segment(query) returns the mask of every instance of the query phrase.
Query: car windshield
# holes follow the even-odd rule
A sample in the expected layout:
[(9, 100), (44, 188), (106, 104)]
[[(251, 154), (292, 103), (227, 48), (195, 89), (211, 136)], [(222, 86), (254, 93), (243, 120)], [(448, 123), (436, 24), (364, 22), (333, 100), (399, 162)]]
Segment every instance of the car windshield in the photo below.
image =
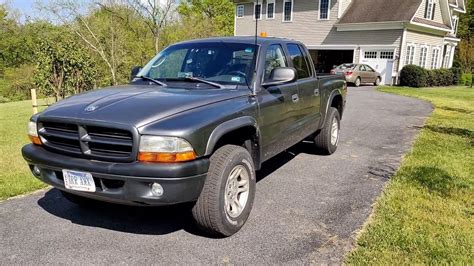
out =
[(335, 69), (340, 70), (350, 70), (354, 69), (355, 65), (356, 64), (344, 64), (340, 65)]
[(192, 80), (189, 78), (196, 78), (221, 84), (240, 85), (250, 84), (253, 74), (255, 62), (255, 51), (256, 46), (251, 44), (237, 43), (213, 42), (205, 42), (201, 43), (189, 43), (174, 45), (164, 50), (149, 62), (137, 75), (138, 77), (142, 76), (156, 80), (170, 81), (179, 80)]

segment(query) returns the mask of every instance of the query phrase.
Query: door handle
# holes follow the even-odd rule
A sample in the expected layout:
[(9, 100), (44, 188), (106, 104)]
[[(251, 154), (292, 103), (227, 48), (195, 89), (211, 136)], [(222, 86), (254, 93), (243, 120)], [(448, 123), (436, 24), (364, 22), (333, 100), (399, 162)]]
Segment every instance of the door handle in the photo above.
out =
[(293, 103), (295, 103), (299, 101), (299, 97), (298, 94), (294, 94), (293, 93), (292, 98)]
[(319, 93), (319, 89), (315, 89), (314, 91), (314, 95), (317, 96), (319, 96), (320, 92)]

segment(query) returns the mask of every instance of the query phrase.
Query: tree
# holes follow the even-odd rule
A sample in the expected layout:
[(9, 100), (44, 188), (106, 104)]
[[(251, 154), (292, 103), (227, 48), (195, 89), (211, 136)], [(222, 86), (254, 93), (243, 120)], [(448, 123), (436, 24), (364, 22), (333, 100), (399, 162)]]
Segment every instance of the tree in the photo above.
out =
[(153, 40), (156, 54), (161, 50), (160, 43), (160, 38), (163, 31), (171, 22), (175, 20), (175, 10), (178, 0), (166, 0), (162, 1), (158, 0), (127, 0), (128, 6), (133, 9), (136, 13), (142, 17), (143, 21), (153, 36)]
[(474, 36), (472, 36), (474, 29), (474, 0), (466, 0), (466, 14), (461, 14), (458, 29), (458, 36), (461, 40), (456, 51), (455, 61), (454, 65), (458, 65), (463, 70), (461, 71), (469, 73), (473, 70), (471, 69), (474, 65)]
[(234, 24), (234, 4), (228, 0), (185, 0), (180, 3), (178, 10), (181, 17), (185, 20), (191, 20), (195, 22), (195, 26), (200, 23), (205, 25), (209, 32), (216, 36), (229, 36), (233, 34)]
[(66, 33), (60, 33), (54, 38), (48, 39), (40, 43), (36, 51), (37, 65), (34, 75), (34, 83), (40, 90), (43, 95), (49, 96), (53, 96), (58, 100), (70, 95), (79, 93), (89, 90), (93, 88), (96, 74), (94, 65), (87, 53), (77, 42), (74, 38)]

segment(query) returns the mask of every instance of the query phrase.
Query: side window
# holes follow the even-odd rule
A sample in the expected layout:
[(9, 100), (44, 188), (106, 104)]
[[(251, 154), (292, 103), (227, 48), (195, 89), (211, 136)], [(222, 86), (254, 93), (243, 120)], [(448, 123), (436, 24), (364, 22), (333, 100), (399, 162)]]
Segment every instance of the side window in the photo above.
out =
[(366, 69), (364, 65), (360, 65), (359, 67), (359, 71), (366, 71)]
[(270, 76), (272, 70), (279, 67), (287, 67), (287, 64), (286, 59), (282, 48), (280, 44), (275, 44), (268, 47), (266, 54), (265, 67), (264, 80), (268, 80)]
[(371, 67), (369, 65), (365, 65), (366, 71), (373, 72), (375, 72), (375, 70)]
[(287, 46), (293, 65), (293, 67), (297, 70), (297, 74), (299, 80), (300, 79), (306, 78), (310, 76), (310, 73), (307, 61), (306, 61), (304, 56), (297, 44), (288, 44)]

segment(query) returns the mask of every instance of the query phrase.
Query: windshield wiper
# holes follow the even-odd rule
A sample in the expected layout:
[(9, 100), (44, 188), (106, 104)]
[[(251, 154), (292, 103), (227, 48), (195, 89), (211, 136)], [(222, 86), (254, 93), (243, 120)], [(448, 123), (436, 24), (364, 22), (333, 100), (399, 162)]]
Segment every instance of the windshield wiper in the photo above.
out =
[(158, 85), (165, 87), (167, 86), (167, 84), (161, 81), (157, 80), (154, 79), (149, 77), (143, 76), (138, 76), (134, 78), (139, 78), (145, 80), (150, 81)]
[(219, 88), (226, 88), (221, 84), (217, 83), (203, 79), (195, 77), (183, 77), (184, 80), (188, 80), (195, 81), (203, 83)]

